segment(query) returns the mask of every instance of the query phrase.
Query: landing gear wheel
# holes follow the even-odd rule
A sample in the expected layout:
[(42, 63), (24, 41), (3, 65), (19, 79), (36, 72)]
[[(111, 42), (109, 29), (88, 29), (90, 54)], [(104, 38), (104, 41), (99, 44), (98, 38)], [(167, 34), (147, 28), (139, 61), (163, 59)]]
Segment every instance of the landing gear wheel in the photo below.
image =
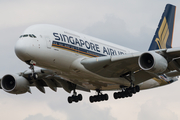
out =
[(136, 92), (139, 92), (140, 91), (140, 87), (137, 85), (135, 86)]
[(103, 94), (99, 91), (101, 90), (96, 90), (98, 93), (98, 95), (91, 96), (90, 95), (89, 100), (92, 104), (94, 102), (107, 101), (109, 97), (108, 96), (107, 94)]
[(109, 98), (107, 94), (104, 94), (104, 95), (106, 102)]
[(90, 95), (89, 100), (92, 104), (94, 102), (94, 98), (95, 97), (91, 96)]
[(134, 94), (130, 93), (129, 92), (128, 97), (132, 97), (133, 95)]
[(103, 96), (99, 95), (97, 97), (97, 102), (98, 102), (102, 101), (102, 97)]
[(118, 93), (115, 92), (113, 95), (114, 99), (118, 99)]
[(135, 87), (131, 88), (132, 93), (131, 91), (131, 93), (135, 94), (137, 92)]
[(122, 91), (120, 92), (116, 92), (113, 94), (114, 98), (115, 99), (128, 97), (132, 97), (133, 95), (134, 94), (140, 91), (140, 87), (137, 85), (134, 87), (132, 86), (128, 88), (122, 88)]
[(38, 78), (38, 74), (36, 73), (34, 73), (33, 76), (34, 79), (37, 79)]
[[(78, 103), (76, 102), (82, 101), (83, 98), (81, 94), (78, 94), (77, 96), (77, 92), (75, 90), (76, 87), (74, 87), (73, 94), (72, 96), (68, 97), (68, 102), (70, 103), (75, 102)], [(76, 86), (75, 84), (74, 86)]]
[(72, 103), (72, 97), (68, 97), (68, 102), (71, 103)]
[(78, 98), (80, 102), (82, 99), (82, 95), (80, 94), (78, 94)]
[(75, 102), (77, 103), (79, 101), (78, 96), (73, 96)]
[(29, 74), (28, 77), (30, 80), (35, 79), (35, 80), (38, 79), (38, 74), (36, 73), (32, 74)]

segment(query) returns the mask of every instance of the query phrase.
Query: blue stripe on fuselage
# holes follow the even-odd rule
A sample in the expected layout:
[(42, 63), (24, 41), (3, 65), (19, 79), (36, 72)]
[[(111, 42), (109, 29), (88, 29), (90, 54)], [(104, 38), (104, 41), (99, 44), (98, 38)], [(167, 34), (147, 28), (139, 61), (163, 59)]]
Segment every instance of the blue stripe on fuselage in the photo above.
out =
[(52, 46), (53, 47), (55, 47), (68, 50), (79, 54), (85, 55), (90, 57), (94, 57), (107, 56), (105, 55), (91, 51), (86, 49), (82, 48), (76, 46), (61, 42), (53, 41)]

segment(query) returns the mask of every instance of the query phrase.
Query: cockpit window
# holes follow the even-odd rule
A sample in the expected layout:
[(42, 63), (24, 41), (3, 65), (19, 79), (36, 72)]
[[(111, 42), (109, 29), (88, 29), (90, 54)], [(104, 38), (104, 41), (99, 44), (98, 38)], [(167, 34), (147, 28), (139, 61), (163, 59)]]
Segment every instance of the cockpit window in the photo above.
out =
[(30, 37), (34, 37), (30, 34), (29, 35)]
[(26, 35), (23, 35), (23, 37), (28, 37), (28, 34), (24, 34)]
[(20, 38), (25, 37), (37, 38), (36, 37), (34, 34), (23, 34), (25, 35), (21, 35)]
[(37, 37), (33, 34), (31, 35), (35, 38)]

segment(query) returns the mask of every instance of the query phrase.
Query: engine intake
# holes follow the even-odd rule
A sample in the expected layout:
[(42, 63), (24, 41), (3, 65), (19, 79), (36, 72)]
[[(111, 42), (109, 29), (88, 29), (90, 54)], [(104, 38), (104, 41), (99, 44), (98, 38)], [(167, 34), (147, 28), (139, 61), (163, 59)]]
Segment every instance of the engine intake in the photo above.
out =
[(16, 94), (22, 94), (27, 92), (28, 90), (29, 92), (29, 84), (28, 79), (27, 81), (24, 77), (14, 74), (16, 75), (12, 75), (8, 74), (9, 75), (5, 75), (2, 79), (1, 82), (1, 86), (4, 91), (9, 93)]
[(153, 52), (147, 52), (145, 53), (144, 53), (140, 56), (138, 60), (138, 65), (139, 63), (140, 68), (146, 71), (147, 71), (159, 74), (164, 72), (167, 68), (168, 64), (166, 59), (164, 57), (157, 53)]

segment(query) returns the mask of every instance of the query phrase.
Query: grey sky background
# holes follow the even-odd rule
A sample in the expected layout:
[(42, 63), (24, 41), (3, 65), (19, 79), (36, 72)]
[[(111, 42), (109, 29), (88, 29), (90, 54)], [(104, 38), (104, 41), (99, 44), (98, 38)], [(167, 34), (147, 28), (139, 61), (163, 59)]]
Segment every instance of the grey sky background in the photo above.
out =
[[(0, 37), (1, 35), (0, 44), (0, 75), (2, 78), (5, 74), (21, 72), (27, 70), (28, 66), (17, 58), (14, 52), (14, 45), (23, 31), (29, 26), (35, 24), (53, 24), (96, 37), (124, 46), (140, 51), (147, 51), (150, 44), (166, 4), (171, 3), (177, 6), (174, 33), (173, 47), (180, 47), (180, 0), (128, 0), (124, 1), (120, 0), (91, 0), (87, 1), (79, 0), (74, 1), (72, 0), (33, 0), (29, 1), (17, 0), (16, 1), (10, 0), (5, 0), (7, 1), (0, 0)], [(110, 98), (109, 101), (97, 103), (89, 104), (89, 96), (95, 94), (95, 92), (88, 93), (80, 91), (77, 92), (83, 94), (83, 101), (78, 103), (68, 104), (67, 99), (71, 94), (66, 93), (63, 89), (59, 88), (57, 92), (54, 92), (48, 88), (46, 88), (46, 94), (42, 93), (35, 88), (32, 88), (32, 94), (27, 93), (20, 95), (14, 95), (6, 93), (2, 90), (0, 90), (0, 115), (2, 120), (13, 120), (11, 119), (23, 120), (77, 120), (81, 119), (92, 120), (92, 119), (117, 120), (123, 119), (128, 120), (161, 120), (159, 119), (168, 120), (180, 120), (180, 98), (179, 94), (180, 90), (180, 82), (178, 81), (170, 85), (153, 89), (142, 91), (131, 98), (122, 99), (118, 100), (114, 100), (113, 96), (113, 92), (107, 92)]]

